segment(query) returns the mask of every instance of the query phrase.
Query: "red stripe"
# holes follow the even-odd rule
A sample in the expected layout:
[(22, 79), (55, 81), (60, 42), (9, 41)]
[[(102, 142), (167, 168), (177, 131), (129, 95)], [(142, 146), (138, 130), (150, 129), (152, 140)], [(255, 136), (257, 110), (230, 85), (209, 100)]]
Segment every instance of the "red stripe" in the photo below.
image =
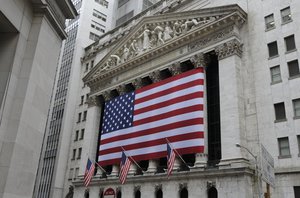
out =
[(134, 115), (137, 115), (151, 110), (160, 108), (168, 106), (185, 101), (186, 101), (197, 98), (203, 98), (203, 92), (197, 92), (193, 93), (178, 97), (171, 99), (170, 100), (159, 103), (152, 105), (150, 105), (146, 107), (139, 109), (138, 109), (134, 111)]
[(152, 99), (154, 99), (165, 95), (173, 93), (177, 91), (183, 90), (189, 88), (199, 85), (203, 85), (203, 79), (197, 79), (183, 84), (175, 85), (175, 86), (168, 89), (157, 92), (155, 92), (152, 94), (135, 100), (135, 105), (136, 105), (143, 102), (148, 101)]
[(181, 115), (187, 113), (198, 111), (202, 111), (203, 110), (203, 106), (204, 105), (200, 104), (198, 105), (197, 105), (181, 108), (178, 107), (178, 109), (164, 113), (158, 115), (152, 116), (142, 119), (138, 120), (133, 122), (133, 126), (136, 126), (152, 122), (160, 120), (167, 118), (173, 117), (179, 115)]
[[(137, 143), (124, 146), (122, 147), (127, 151), (142, 148), (154, 146), (164, 144), (166, 143), (166, 141), (165, 137), (162, 137), (162, 138), (154, 140)], [(204, 137), (204, 132), (200, 132), (194, 132), (186, 134), (182, 134), (174, 136), (168, 137), (169, 141), (174, 142), (187, 140), (196, 139), (203, 139)], [(114, 153), (122, 151), (122, 148), (118, 146), (119, 147), (115, 147), (108, 149), (99, 151), (99, 155), (103, 155), (111, 153)]]
[(155, 87), (161, 86), (175, 80), (182, 78), (198, 73), (203, 73), (204, 69), (202, 68), (197, 68), (192, 70), (191, 70), (172, 77), (166, 79), (156, 83), (154, 83), (150, 85), (144, 87), (137, 90), (136, 89), (136, 93), (140, 93), (146, 91)]
[(156, 127), (135, 132), (129, 134), (121, 135), (122, 134), (122, 130), (119, 131), (121, 132), (117, 135), (113, 137), (105, 139), (100, 141), (100, 144), (104, 144), (116, 141), (121, 140), (148, 135), (157, 133), (178, 128), (194, 125), (201, 124), (203, 124), (203, 118), (193, 118), (195, 119), (186, 120), (168, 124)]
[[(167, 156), (167, 151), (162, 151), (164, 152), (159, 152), (147, 154), (140, 155), (134, 156), (131, 157), (136, 161), (147, 160), (151, 159), (155, 159), (165, 157)], [(203, 153), (204, 151), (204, 146), (197, 146), (195, 147), (191, 147), (180, 149), (176, 149), (177, 152), (181, 155), (185, 154), (198, 153)], [(115, 158), (117, 159), (113, 159), (102, 161), (99, 162), (100, 165), (103, 166), (114, 164), (116, 164), (120, 162), (120, 158)]]

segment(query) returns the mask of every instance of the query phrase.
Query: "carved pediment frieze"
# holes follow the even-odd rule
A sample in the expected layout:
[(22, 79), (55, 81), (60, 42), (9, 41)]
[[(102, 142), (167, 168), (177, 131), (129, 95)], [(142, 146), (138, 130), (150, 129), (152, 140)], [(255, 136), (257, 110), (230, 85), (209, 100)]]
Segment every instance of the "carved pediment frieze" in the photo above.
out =
[(202, 36), (209, 35), (209, 32), (219, 30), (223, 27), (231, 26), (236, 24), (239, 26), (246, 21), (246, 14), (241, 8), (236, 5), (231, 6), (225, 6), (217, 8), (209, 8), (201, 10), (195, 10), (187, 12), (173, 13), (163, 15), (146, 17), (137, 24), (123, 40), (118, 43), (111, 52), (106, 55), (84, 78), (84, 82), (91, 86), (95, 83), (112, 75), (123, 70), (142, 63), (153, 58), (157, 57), (182, 45), (189, 43)]

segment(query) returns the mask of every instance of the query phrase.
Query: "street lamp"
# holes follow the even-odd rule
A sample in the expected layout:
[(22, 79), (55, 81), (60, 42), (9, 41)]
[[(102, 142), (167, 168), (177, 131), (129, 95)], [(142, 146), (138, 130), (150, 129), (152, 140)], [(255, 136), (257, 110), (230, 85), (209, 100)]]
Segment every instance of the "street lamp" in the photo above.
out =
[(252, 153), (248, 148), (243, 146), (238, 143), (234, 144), (237, 145), (235, 146), (246, 150), (255, 160), (255, 174), (257, 177), (259, 181), (258, 182), (258, 188), (259, 198), (263, 197), (262, 196), (261, 187), (261, 178), (259, 173), (258, 164), (257, 156)]

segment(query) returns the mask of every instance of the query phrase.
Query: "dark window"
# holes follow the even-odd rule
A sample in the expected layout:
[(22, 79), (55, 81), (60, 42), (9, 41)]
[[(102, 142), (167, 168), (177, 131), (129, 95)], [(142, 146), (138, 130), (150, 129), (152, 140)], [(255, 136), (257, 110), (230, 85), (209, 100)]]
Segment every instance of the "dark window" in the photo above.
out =
[(188, 190), (185, 188), (183, 188), (180, 192), (180, 198), (188, 198)]
[(218, 198), (218, 193), (216, 188), (212, 187), (208, 190), (208, 198)]
[(275, 67), (270, 68), (271, 78), (271, 82), (274, 83), (281, 82), (281, 78), (280, 67), (279, 65), (277, 66), (273, 66)]
[(290, 51), (296, 49), (295, 40), (294, 35), (290, 35), (290, 36), (284, 38), (286, 47), (286, 51)]
[(135, 193), (135, 198), (141, 198), (141, 194), (140, 190), (137, 190)]
[(72, 158), (70, 159), (74, 160), (76, 156), (76, 149), (73, 149)]
[(84, 111), (83, 118), (82, 122), (83, 121), (86, 121), (87, 115), (87, 111)]
[(291, 61), (286, 64), (288, 64), (289, 76), (291, 77), (299, 75), (300, 71), (299, 73), (299, 67), (298, 60), (293, 60), (295, 61)]
[(78, 150), (78, 154), (77, 159), (81, 159), (82, 149), (83, 148), (79, 148)]
[(154, 198), (163, 198), (163, 193), (161, 189), (160, 189), (156, 191), (156, 197)]
[(268, 44), (269, 57), (273, 57), (278, 55), (278, 51), (277, 42), (275, 41), (273, 42)]
[(265, 17), (265, 22), (266, 30), (271, 29), (275, 27), (274, 16), (275, 15), (271, 14)]
[(82, 113), (79, 113), (78, 115), (78, 119), (77, 123), (79, 123), (81, 121), (81, 117)]
[(92, 60), (91, 63), (91, 68), (93, 68), (94, 64), (94, 60)]
[(278, 122), (279, 119), (279, 121), (281, 120), (285, 120), (286, 118), (285, 110), (285, 106), (283, 102), (281, 103), (274, 104), (275, 114), (275, 118)]
[(122, 196), (122, 195), (121, 191), (118, 191), (117, 194), (117, 198), (121, 198)]
[(79, 130), (76, 130), (74, 142), (75, 141), (79, 140), (78, 139), (79, 134)]
[(289, 140), (288, 137), (284, 137), (282, 138), (278, 138), (279, 154), (280, 157), (286, 157), (290, 156)]
[(298, 152), (299, 152), (298, 156), (300, 156), (300, 135), (297, 135), (298, 148)]
[(295, 198), (300, 198), (300, 186), (294, 186), (294, 192)]
[(81, 129), (80, 141), (81, 140), (85, 137), (84, 136), (85, 129)]
[(300, 116), (300, 99), (294, 99), (293, 102), (294, 116), (295, 117), (299, 118)]
[(290, 7), (288, 7), (283, 9), (282, 8), (281, 13), (282, 23), (286, 23), (292, 20)]
[(84, 96), (81, 96), (81, 100), (80, 105), (82, 105), (84, 101)]
[(85, 68), (85, 72), (87, 72), (89, 67), (89, 63), (86, 63)]

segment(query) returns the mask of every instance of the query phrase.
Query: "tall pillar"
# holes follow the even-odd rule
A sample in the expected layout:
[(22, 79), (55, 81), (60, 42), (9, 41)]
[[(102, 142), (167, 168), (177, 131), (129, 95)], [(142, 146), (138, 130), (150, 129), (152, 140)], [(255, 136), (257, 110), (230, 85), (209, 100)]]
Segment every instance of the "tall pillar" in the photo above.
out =
[(242, 155), (241, 149), (236, 147), (235, 143), (241, 143), (244, 139), (245, 128), (244, 111), (244, 106), (243, 104), (244, 100), (242, 76), (241, 70), (242, 64), (241, 58), (242, 52), (242, 44), (236, 39), (227, 42), (216, 47), (216, 52), (218, 56), (219, 62), (219, 74), (220, 96), (220, 109), (221, 131), (221, 149), (222, 155), (220, 164), (220, 167), (234, 167), (243, 166), (244, 161), (244, 157)]
[[(195, 163), (193, 168), (199, 169), (203, 169), (207, 166), (208, 154), (208, 146), (207, 123), (207, 111), (204, 109), (205, 114), (204, 119), (204, 126), (203, 130), (204, 134), (204, 149), (203, 153), (196, 153), (195, 156)], [(190, 60), (194, 65), (195, 68), (203, 67), (206, 68), (207, 66), (207, 60), (204, 54), (202, 52), (191, 57)], [(203, 97), (204, 101), (204, 107), (207, 107), (206, 89), (206, 85), (204, 83), (204, 93)], [(206, 79), (205, 73), (204, 71), (204, 79)]]

